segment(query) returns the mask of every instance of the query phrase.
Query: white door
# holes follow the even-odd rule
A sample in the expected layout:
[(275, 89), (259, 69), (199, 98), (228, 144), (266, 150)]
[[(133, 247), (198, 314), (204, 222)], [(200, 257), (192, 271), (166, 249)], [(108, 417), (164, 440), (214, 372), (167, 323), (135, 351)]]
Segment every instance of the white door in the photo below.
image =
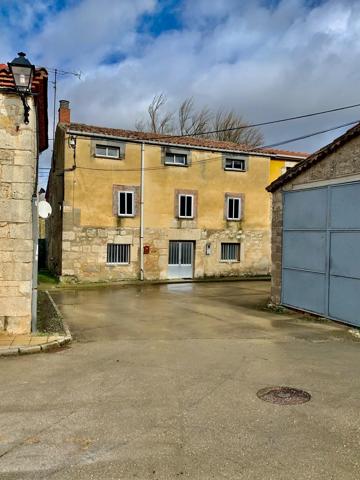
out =
[(169, 244), (168, 276), (168, 278), (193, 278), (193, 269), (194, 247), (194, 243), (190, 241), (170, 241)]

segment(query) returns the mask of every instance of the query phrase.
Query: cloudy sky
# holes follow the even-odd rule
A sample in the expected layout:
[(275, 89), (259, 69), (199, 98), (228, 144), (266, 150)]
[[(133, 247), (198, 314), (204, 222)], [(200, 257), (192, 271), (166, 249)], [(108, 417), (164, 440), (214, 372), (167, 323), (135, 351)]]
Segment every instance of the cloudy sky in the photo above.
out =
[[(5, 62), (12, 59), (22, 49), (36, 65), (82, 72), (81, 80), (70, 75), (59, 77), (58, 97), (71, 100), (73, 121), (133, 129), (135, 121), (139, 119), (154, 95), (163, 92), (167, 95), (170, 108), (174, 108), (184, 97), (193, 96), (198, 105), (234, 109), (252, 123), (321, 110), (360, 102), (360, 2), (356, 0), (74, 0), (0, 0), (0, 61)], [(360, 119), (360, 108), (262, 129), (267, 144)], [(340, 134), (341, 130), (284, 146), (289, 149), (313, 151)], [(48, 93), (52, 101), (51, 87)]]

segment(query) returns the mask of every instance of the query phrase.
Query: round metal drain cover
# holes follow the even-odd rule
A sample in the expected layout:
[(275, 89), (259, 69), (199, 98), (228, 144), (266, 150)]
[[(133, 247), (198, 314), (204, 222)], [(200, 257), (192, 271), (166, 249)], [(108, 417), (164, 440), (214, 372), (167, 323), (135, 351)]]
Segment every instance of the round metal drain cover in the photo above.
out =
[(280, 386), (276, 387), (270, 387), (264, 388), (258, 391), (257, 395), (261, 400), (272, 403), (282, 405), (292, 405), (305, 403), (311, 400), (311, 395), (307, 392), (296, 388), (288, 387), (283, 387)]

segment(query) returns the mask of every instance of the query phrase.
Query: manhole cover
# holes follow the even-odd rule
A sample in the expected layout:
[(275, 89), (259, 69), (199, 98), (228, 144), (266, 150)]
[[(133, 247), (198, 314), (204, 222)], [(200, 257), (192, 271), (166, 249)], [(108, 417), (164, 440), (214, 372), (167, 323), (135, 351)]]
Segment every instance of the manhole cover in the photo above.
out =
[(296, 388), (288, 387), (270, 387), (261, 389), (257, 393), (258, 398), (264, 401), (276, 404), (283, 405), (292, 405), (305, 403), (311, 400), (311, 395), (307, 392)]

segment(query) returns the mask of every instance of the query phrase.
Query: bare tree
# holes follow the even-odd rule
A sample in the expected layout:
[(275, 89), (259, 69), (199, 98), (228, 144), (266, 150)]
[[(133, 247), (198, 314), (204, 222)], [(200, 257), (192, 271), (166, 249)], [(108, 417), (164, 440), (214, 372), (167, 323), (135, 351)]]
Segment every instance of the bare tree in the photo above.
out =
[(205, 107), (199, 111), (195, 111), (193, 98), (189, 98), (184, 100), (179, 108), (178, 115), (178, 127), (180, 135), (188, 135), (201, 134), (205, 132), (210, 129), (212, 114), (209, 108)]
[(212, 126), (215, 133), (212, 134), (215, 139), (223, 141), (228, 141), (251, 146), (260, 146), (263, 142), (263, 136), (260, 130), (254, 127), (244, 128), (248, 126), (248, 125), (242, 118), (233, 111), (227, 111), (219, 110), (214, 117)]
[(166, 103), (168, 98), (162, 93), (158, 95), (155, 95), (153, 99), (148, 108), (148, 113), (149, 117), (148, 121), (140, 120), (136, 121), (135, 128), (139, 131), (148, 131), (161, 134), (169, 134), (173, 133), (174, 129), (173, 122), (173, 112), (167, 112), (163, 113), (162, 108)]
[[(135, 126), (138, 131), (148, 131), (161, 134), (180, 135), (201, 135), (205, 138), (211, 138), (223, 141), (229, 141), (243, 144), (249, 146), (258, 146), (262, 144), (263, 140), (263, 135), (259, 129), (252, 127), (245, 128), (248, 124), (237, 114), (233, 111), (229, 111), (219, 110), (214, 113), (207, 107), (197, 110), (192, 97), (185, 99), (179, 107), (176, 113), (165, 110), (167, 99), (165, 95), (162, 93), (155, 96), (148, 108), (148, 113), (149, 117), (147, 121), (141, 120), (136, 122)], [(175, 121), (173, 117), (177, 117)]]

